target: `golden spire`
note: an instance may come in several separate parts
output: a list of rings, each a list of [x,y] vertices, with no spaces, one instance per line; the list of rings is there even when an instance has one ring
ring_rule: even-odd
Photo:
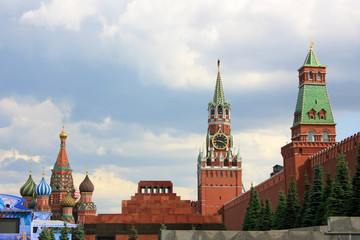
[[[314,45],[314,42],[312,41],[312,37],[310,40],[311,44],[310,45],[310,50],[312,50]]]
[[[31,171],[32,167],[32,162],[30,160],[30,172],[29,170],[30,174],[29,172],[30,176],[32,173],[32,169]]]
[[[88,175],[88,164],[86,164],[86,175]]]
[[[218,64],[217,62],[218,66],[218,72],[220,72],[220,59],[218,59]]]
[[[42,167],[43,169],[42,176],[44,179],[44,166]]]

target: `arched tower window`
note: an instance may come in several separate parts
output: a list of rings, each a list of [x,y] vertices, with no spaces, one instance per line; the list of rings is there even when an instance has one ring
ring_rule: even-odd
[[[218,111],[218,115],[222,115],[223,113],[223,111],[222,106],[218,106],[218,110],[217,108]]]
[[[315,140],[314,135],[315,135],[313,131],[309,131],[308,134],[308,141],[310,142],[314,142]]]
[[[215,111],[213,107],[212,107],[210,111],[211,116],[212,118],[215,114]]]
[[[318,71],[317,76],[317,80],[320,81],[321,81],[321,73],[322,72]]]
[[[313,80],[313,72],[311,70],[309,73],[309,80]]]
[[[324,142],[328,142],[329,140],[329,133],[327,131],[323,131],[322,134],[322,141]]]

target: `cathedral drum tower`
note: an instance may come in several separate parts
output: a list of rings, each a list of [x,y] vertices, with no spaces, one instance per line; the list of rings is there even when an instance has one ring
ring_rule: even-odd
[[[72,170],[70,166],[66,150],[66,144],[67,134],[65,131],[64,126],[59,136],[61,141],[59,154],[52,170],[52,173],[50,185],[52,189],[52,193],[50,199],[50,206],[53,214],[52,217],[53,220],[61,220],[62,216],[62,207],[61,202],[66,196],[69,191],[73,197],[75,192],[73,183]]]
[[[225,99],[223,87],[220,72],[220,60],[218,60],[218,72],[213,100],[208,105],[208,127],[206,139],[206,149],[202,149],[199,154],[197,167],[198,181],[198,206],[199,210],[203,215],[219,213],[222,207],[225,203],[242,194],[242,179],[241,158],[239,152],[235,155],[234,150],[233,137],[231,134],[231,120],[230,116],[231,106]]]

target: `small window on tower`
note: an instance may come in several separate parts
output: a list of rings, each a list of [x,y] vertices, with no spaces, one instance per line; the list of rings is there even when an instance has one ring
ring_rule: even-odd
[[[319,114],[319,118],[325,120],[326,120],[326,111],[323,109],[321,109],[318,114]]]
[[[222,179],[223,177],[223,173],[221,171],[220,176]]]
[[[323,131],[322,134],[322,141],[324,142],[328,142],[329,140],[329,133],[327,131]]]
[[[233,175],[232,172],[230,172],[230,176],[232,179]]]
[[[317,74],[317,80],[320,81],[321,81],[321,74],[320,70]]]
[[[218,106],[218,115],[222,115],[223,112],[222,109],[223,111],[222,106]]]
[[[309,131],[308,134],[308,142],[314,142],[315,141],[314,137],[315,133],[313,131]]]
[[[211,112],[211,116],[214,116],[215,112],[215,111],[212,107]]]
[[[316,111],[313,109],[311,109],[308,113],[309,119],[316,119]]]
[[[309,80],[313,80],[313,72],[311,70],[309,73]]]
[[[210,175],[211,179],[213,177],[213,173],[211,171]]]

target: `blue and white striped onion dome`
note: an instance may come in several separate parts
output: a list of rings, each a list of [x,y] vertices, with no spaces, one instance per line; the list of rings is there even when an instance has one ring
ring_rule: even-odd
[[[50,185],[46,183],[45,179],[43,178],[45,177],[43,177],[40,183],[36,186],[35,191],[35,195],[40,196],[48,196],[50,195],[52,191]]]

